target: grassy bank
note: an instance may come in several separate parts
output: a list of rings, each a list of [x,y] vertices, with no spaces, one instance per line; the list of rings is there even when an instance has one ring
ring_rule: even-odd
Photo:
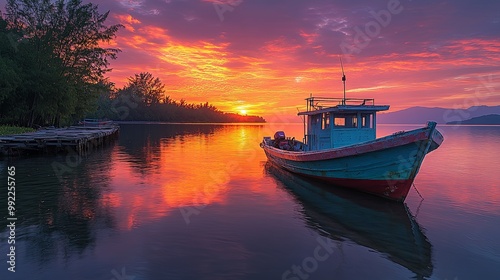
[[[34,129],[30,128],[23,127],[9,126],[0,125],[0,135],[18,134],[35,131]]]

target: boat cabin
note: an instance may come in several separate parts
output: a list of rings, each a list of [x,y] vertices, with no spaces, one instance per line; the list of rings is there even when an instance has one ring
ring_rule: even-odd
[[[300,116],[304,116],[304,143],[309,151],[337,148],[376,139],[376,113],[380,111],[384,111],[389,109],[389,105],[375,105],[374,99],[356,99],[334,98],[311,97],[306,99],[307,103],[307,107],[306,111],[297,113]]]

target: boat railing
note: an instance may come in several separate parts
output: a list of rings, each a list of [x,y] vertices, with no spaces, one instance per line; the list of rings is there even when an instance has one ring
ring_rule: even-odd
[[[312,141],[312,137],[316,136],[313,134],[304,134],[303,142],[305,145],[309,145]]]
[[[370,99],[348,98],[339,98],[317,97],[310,97],[306,99],[307,103],[307,111],[320,110],[329,107],[340,106],[344,105],[361,106],[374,106],[375,104],[374,99]]]

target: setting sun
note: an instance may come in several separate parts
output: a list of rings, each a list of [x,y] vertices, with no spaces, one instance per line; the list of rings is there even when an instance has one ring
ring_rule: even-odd
[[[241,115],[247,115],[248,111],[247,113],[247,110],[243,109],[240,109],[239,112]]]

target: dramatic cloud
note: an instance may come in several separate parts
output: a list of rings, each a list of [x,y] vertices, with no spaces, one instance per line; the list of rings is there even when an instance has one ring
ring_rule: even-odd
[[[209,102],[224,110],[236,112],[243,109],[252,114],[259,114],[271,118],[273,114],[296,114],[296,108],[304,106],[303,99],[311,94],[322,96],[340,97],[342,88],[339,58],[342,57],[347,76],[347,97],[373,97],[381,103],[391,104],[393,110],[414,106],[462,107],[470,104],[464,101],[473,92],[481,92],[481,104],[491,105],[500,103],[500,2],[492,0],[478,1],[384,0],[362,0],[346,1],[324,0],[93,0],[103,12],[110,10],[109,24],[120,23],[125,26],[113,44],[123,50],[112,64],[111,80],[122,86],[130,75],[147,70],[162,79],[171,98],[191,102]]]

